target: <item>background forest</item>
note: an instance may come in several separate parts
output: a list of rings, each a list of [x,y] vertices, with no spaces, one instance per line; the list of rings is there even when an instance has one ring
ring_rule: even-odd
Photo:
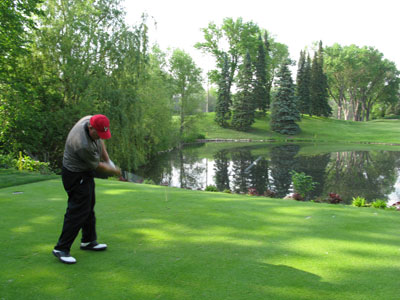
[[[399,72],[394,63],[385,59],[383,54],[373,47],[335,44],[327,47],[319,41],[311,51],[303,50],[297,63],[289,59],[288,47],[275,41],[267,29],[260,28],[255,22],[229,18],[221,20],[221,24],[208,23],[201,29],[205,38],[194,46],[216,62],[215,69],[204,75],[189,54],[178,48],[165,50],[149,43],[148,20],[145,14],[136,26],[127,26],[124,9],[119,0],[3,0],[0,6],[0,154],[17,156],[20,151],[40,161],[50,162],[53,167],[60,167],[66,135],[75,122],[85,115],[101,113],[110,117],[113,137],[107,144],[110,155],[119,165],[132,169],[144,164],[157,153],[199,137],[193,122],[204,112],[215,111],[215,120],[220,126],[248,131],[256,118],[268,114],[271,118],[271,129],[284,134],[294,134],[299,131],[296,123],[304,114],[365,122],[373,118],[400,116],[399,95]],[[293,68],[297,70],[295,80],[292,72]]]

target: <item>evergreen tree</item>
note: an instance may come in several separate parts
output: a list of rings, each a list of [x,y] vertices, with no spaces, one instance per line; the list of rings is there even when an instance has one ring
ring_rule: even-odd
[[[295,93],[295,87],[291,75],[291,73],[288,67],[289,62],[285,62],[282,66],[278,74],[278,89],[276,97],[272,105],[271,114],[271,129],[276,132],[283,134],[293,135],[298,133],[300,129],[296,121],[300,121],[300,114],[297,108]]]
[[[271,60],[270,51],[271,53],[271,47],[270,43],[268,39],[268,34],[266,31],[264,34],[264,41],[266,56],[266,65],[267,69],[266,78],[266,108],[268,109],[270,108],[271,98],[270,99],[272,83],[270,71],[272,65]]]
[[[297,84],[296,89],[297,103],[300,114],[310,114],[310,84],[311,68],[310,64],[309,55],[306,60],[306,54],[305,50],[300,52],[300,57],[298,65],[297,78],[296,77]]]
[[[215,120],[217,124],[223,127],[227,127],[231,116],[230,105],[231,101],[231,97],[229,85],[229,64],[227,54],[224,57],[224,62],[220,78],[218,84],[218,94],[216,106],[215,111],[216,112],[215,116]]]
[[[255,64],[255,72],[254,95],[254,99],[256,107],[257,108],[265,113],[267,109],[268,92],[267,91],[267,81],[266,56],[265,47],[260,34],[259,39],[259,43],[258,47],[257,60]]]
[[[239,74],[238,85],[238,91],[233,106],[233,111],[232,126],[237,130],[243,131],[247,131],[254,122],[254,100],[252,85],[252,79],[253,75],[250,55],[248,51]]]
[[[318,51],[314,55],[311,71],[311,81],[310,90],[311,104],[311,109],[310,114],[318,116],[328,116],[332,114],[332,110],[328,102],[328,89],[327,78],[323,70],[323,63],[324,65],[323,54],[322,43],[320,40]]]

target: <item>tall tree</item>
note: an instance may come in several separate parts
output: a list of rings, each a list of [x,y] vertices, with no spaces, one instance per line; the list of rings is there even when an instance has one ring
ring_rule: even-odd
[[[265,31],[264,34],[264,42],[266,58],[265,60],[266,68],[266,105],[267,109],[269,109],[271,104],[271,91],[274,74],[272,71],[274,68],[274,64],[278,63],[272,59],[272,49],[271,45],[273,42],[273,40],[270,40],[267,31]],[[287,54],[288,56],[288,51]]]
[[[320,40],[318,50],[315,54],[312,62],[311,75],[310,95],[311,101],[311,105],[310,114],[318,116],[327,116],[325,117],[331,116],[332,110],[328,102],[329,99],[327,77],[323,70],[324,62],[322,43]]]
[[[245,60],[239,75],[238,84],[238,91],[235,97],[233,108],[232,126],[236,129],[242,131],[247,131],[254,122],[254,111],[255,107],[254,103],[253,82],[253,76],[252,65],[249,51],[247,52]]]
[[[240,64],[240,58],[245,56],[247,51],[248,51],[255,56],[257,49],[257,38],[260,30],[257,24],[250,22],[244,22],[242,18],[234,20],[231,18],[225,18],[221,26],[218,26],[213,23],[209,23],[207,27],[202,29],[205,41],[197,43],[195,47],[205,52],[210,54],[215,58],[217,65],[217,70],[213,70],[211,73],[211,78],[214,82],[218,82],[218,77],[224,65],[225,55],[228,55],[229,67],[228,87],[230,92]]]
[[[3,81],[9,79],[10,72],[15,63],[17,57],[28,53],[29,49],[28,43],[31,41],[30,31],[36,27],[33,16],[42,14],[38,6],[44,0],[4,0],[0,2],[0,80]]]
[[[195,100],[199,92],[203,90],[201,83],[201,69],[196,66],[189,54],[179,49],[175,49],[170,60],[170,70],[174,85],[175,96],[177,96],[179,100],[180,120],[180,128],[179,130],[181,141],[183,137],[186,126],[187,128],[186,119],[193,105],[199,105]]]
[[[38,18],[38,30],[32,33],[31,51],[26,55],[18,57],[12,76],[17,79],[12,81],[9,85],[0,85],[0,99],[1,103],[0,116],[0,147],[5,151],[13,153],[24,151],[37,159],[61,164],[62,156],[67,130],[81,117],[89,114],[104,113],[111,119],[113,129],[113,139],[106,143],[112,159],[125,169],[130,169],[142,164],[154,153],[168,147],[165,140],[171,130],[171,120],[169,104],[170,98],[169,84],[161,69],[161,65],[150,58],[148,46],[147,26],[144,18],[139,25],[131,27],[126,26],[122,8],[119,5],[120,0],[94,1],[48,0],[43,6],[43,15]]]
[[[231,116],[230,106],[231,102],[231,96],[229,88],[229,65],[228,58],[225,54],[224,59],[224,63],[218,83],[218,96],[216,106],[215,120],[217,124],[223,127],[227,127]]]
[[[338,118],[351,119],[358,121],[369,120],[369,116],[373,106],[379,103],[393,103],[399,100],[398,91],[400,82],[399,73],[394,63],[384,58],[382,53],[371,47],[360,47],[353,45],[343,47],[338,44],[326,48],[326,64],[325,68],[328,76],[329,88],[329,94],[336,103],[338,107]]]
[[[288,67],[290,61],[287,61],[286,64],[282,65],[280,72],[278,74],[278,78],[277,87],[278,89],[276,97],[272,105],[271,114],[271,129],[276,132],[283,134],[292,135],[296,134],[301,130],[296,122],[296,121],[300,121],[300,114],[297,108],[295,93],[295,89],[291,74],[291,73]]]
[[[260,34],[258,40],[259,41],[258,46],[257,59],[255,63],[255,71],[254,94],[254,99],[256,107],[257,108],[265,113],[269,104],[269,100],[267,88],[267,75],[266,54],[265,47]]]
[[[311,73],[310,60],[308,55],[306,59],[306,52],[301,50],[298,66],[296,81],[297,81],[296,87],[296,91],[297,101],[298,108],[301,114],[310,114],[310,81]]]

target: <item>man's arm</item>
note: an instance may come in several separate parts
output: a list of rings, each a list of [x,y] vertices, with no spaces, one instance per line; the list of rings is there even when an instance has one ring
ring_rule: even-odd
[[[101,159],[104,161],[102,163],[101,161],[96,169],[96,171],[103,173],[112,174],[112,175],[121,176],[121,172],[120,168],[114,166],[111,163],[105,144],[103,140],[100,140],[102,147]]]
[[[102,145],[102,148],[101,159],[105,162],[109,163],[110,159],[107,151],[106,148],[104,141],[104,140],[101,139],[100,141]]]
[[[104,162],[100,162],[97,168],[96,169],[97,172],[104,173],[111,175],[121,176],[121,172],[120,168],[116,167],[112,167],[109,163]]]

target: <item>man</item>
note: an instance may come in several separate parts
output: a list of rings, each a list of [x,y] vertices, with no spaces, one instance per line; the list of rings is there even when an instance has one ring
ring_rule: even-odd
[[[121,171],[110,160],[103,140],[111,138],[109,119],[103,115],[100,114],[92,116],[87,116],[78,121],[74,126],[69,133],[66,141],[63,159],[62,180],[65,189],[68,195],[68,204],[64,220],[63,229],[57,244],[52,253],[62,262],[68,264],[72,264],[76,263],[76,259],[70,255],[70,249],[81,228],[82,230],[82,238],[80,248],[83,250],[89,250],[98,251],[107,249],[107,245],[97,243],[96,229],[94,208],[95,204],[95,189],[94,174],[97,172],[110,175],[121,176]]]

